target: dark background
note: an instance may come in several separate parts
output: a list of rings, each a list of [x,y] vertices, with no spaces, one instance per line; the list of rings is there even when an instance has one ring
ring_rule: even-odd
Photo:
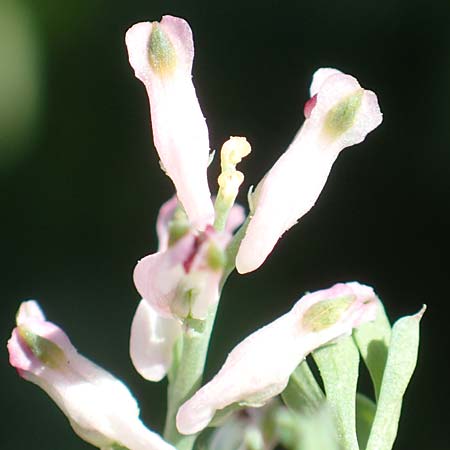
[[[363,86],[377,92],[385,122],[361,144],[342,152],[316,207],[284,237],[264,266],[253,275],[231,277],[222,300],[208,368],[209,377],[222,362],[227,351],[248,333],[286,311],[305,291],[328,287],[338,281],[357,280],[375,286],[392,319],[414,312],[427,302],[418,367],[406,396],[396,449],[448,449],[448,378],[448,247],[450,174],[449,133],[450,107],[449,2],[417,0],[265,1],[180,1],[4,0],[0,4],[0,118],[1,273],[2,409],[1,449],[91,449],[75,437],[64,417],[40,389],[20,379],[8,365],[5,347],[19,302],[31,298],[38,299],[50,319],[63,327],[81,352],[126,381],[140,400],[144,419],[153,429],[161,430],[164,413],[165,384],[146,383],[133,371],[127,351],[129,328],[138,298],[130,275],[137,259],[156,250],[154,223],[159,205],[172,194],[172,185],[160,170],[152,144],[146,94],[128,64],[123,36],[127,28],[136,22],[172,14],[187,18],[193,30],[196,47],[194,82],[210,131],[211,148],[219,148],[229,135],[246,135],[254,150],[243,165],[247,187],[257,182],[285,149],[303,120],[302,111],[313,71],[322,66],[333,66],[356,76]],[[216,177],[217,160],[210,173]]]

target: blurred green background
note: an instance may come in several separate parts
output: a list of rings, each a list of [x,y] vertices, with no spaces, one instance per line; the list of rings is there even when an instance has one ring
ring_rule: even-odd
[[[175,0],[108,2],[104,0],[0,0],[0,73],[1,319],[0,333],[4,348],[1,360],[1,450],[38,448],[71,450],[92,448],[74,436],[65,418],[40,389],[20,379],[7,362],[6,344],[20,300],[38,299],[50,319],[63,327],[81,352],[126,381],[140,400],[144,419],[154,429],[161,430],[164,413],[165,383],[147,384],[134,372],[128,357],[128,332],[138,298],[130,277],[136,260],[156,249],[154,225],[159,205],[172,194],[172,185],[160,170],[152,142],[146,93],[130,69],[124,44],[124,31],[136,21],[157,20],[165,13],[185,17],[193,27],[196,49],[193,80],[210,129],[211,148],[218,148],[231,135],[247,135],[254,151],[242,166],[248,186],[257,182],[284,150],[299,127],[312,73],[320,66],[332,66],[357,76],[363,86],[377,92],[385,122],[358,147],[350,148],[340,156],[316,207],[284,237],[263,267],[254,274],[230,278],[222,300],[207,374],[211,377],[233,345],[250,332],[285,311],[306,291],[327,287],[338,281],[357,280],[374,286],[384,302],[391,318],[414,312],[427,302],[418,368],[406,397],[396,449],[448,449],[448,383],[448,279],[450,163],[450,5],[449,1],[402,0],[230,1],[226,2]],[[217,173],[217,160],[210,173]]]

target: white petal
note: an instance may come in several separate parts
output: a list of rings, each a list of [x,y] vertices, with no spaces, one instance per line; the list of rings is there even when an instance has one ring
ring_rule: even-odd
[[[319,68],[313,75],[313,79],[310,88],[310,97],[312,97],[318,93],[322,85],[327,78],[331,75],[337,74],[342,72],[336,69],[332,68]]]
[[[299,300],[289,312],[273,322],[253,333],[233,349],[218,374],[180,408],[177,415],[177,429],[184,434],[197,433],[206,427],[214,416],[215,412],[235,403],[257,406],[261,406],[271,398],[284,390],[291,374],[302,360],[313,350],[343,335],[351,333],[352,329],[367,321],[374,320],[378,301],[372,289],[357,283],[337,284],[329,289],[307,294]],[[331,323],[326,321],[332,317]]]
[[[172,356],[175,343],[182,331],[180,322],[175,319],[162,317],[156,312],[146,300],[141,300],[132,323],[130,341],[130,355],[134,366],[139,373],[146,379],[152,381],[159,381],[166,375],[172,364]]]
[[[244,221],[246,217],[244,208],[240,205],[238,204],[234,204],[229,213],[227,220],[226,227],[226,231],[230,233],[230,234],[234,232]]]
[[[21,325],[28,320],[33,319],[40,321],[45,321],[45,316],[37,302],[33,300],[22,302],[17,313],[16,318],[17,325]]]
[[[192,252],[195,240],[195,236],[191,233],[177,241],[174,245],[166,250],[149,255],[140,260],[137,264],[134,270],[133,277],[136,288],[141,296],[151,303],[153,308],[161,315],[168,317],[172,317],[172,304],[175,298],[179,284],[185,276],[185,272],[183,264]]]

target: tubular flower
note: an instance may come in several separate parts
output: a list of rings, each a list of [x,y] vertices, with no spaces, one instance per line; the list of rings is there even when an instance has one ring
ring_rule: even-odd
[[[383,121],[375,93],[362,88],[354,77],[342,73],[335,69],[324,68],[317,71],[314,75],[310,90],[311,98],[306,104],[304,109],[306,120],[289,147],[261,181],[252,197],[252,217],[236,257],[236,267],[239,273],[246,273],[257,269],[265,260],[282,234],[292,226],[313,207],[325,184],[334,162],[343,148],[362,142],[368,133],[377,127]]]
[[[192,83],[191,74],[194,51],[192,32],[187,22],[180,18],[165,15],[160,22],[144,22],[133,25],[126,33],[126,43],[128,50],[130,63],[134,70],[136,77],[144,83],[149,97],[154,143],[167,175],[171,178],[176,188],[178,197],[184,208],[192,225],[198,229],[204,229],[207,224],[212,224],[214,217],[214,211],[207,180],[207,169],[209,161],[209,145],[208,130]]]
[[[198,391],[192,398],[182,405],[177,414],[177,427],[182,434],[190,434],[198,432],[207,426],[217,411],[233,404],[253,406],[262,406],[270,399],[284,390],[291,374],[302,360],[311,352],[319,347],[332,341],[341,336],[352,333],[352,329],[364,323],[375,319],[378,301],[373,289],[355,282],[338,284],[329,289],[307,294],[298,301],[290,311],[273,322],[252,334],[234,348],[229,355],[223,366],[215,377]]]
[[[165,442],[160,436],[146,428],[139,418],[139,409],[135,400],[125,385],[113,376],[78,353],[65,333],[57,326],[47,320],[36,302],[28,301],[21,304],[16,318],[17,324],[8,343],[8,348],[11,365],[16,368],[20,376],[44,389],[68,418],[74,431],[83,439],[93,445],[105,450],[117,447],[121,447],[133,450],[175,450],[172,446]]]
[[[225,231],[217,234],[209,225],[205,231],[198,234],[194,232],[174,197],[162,206],[157,221],[157,231],[159,242],[158,252],[147,256],[138,262],[134,272],[134,282],[143,299],[140,303],[132,323],[130,341],[130,356],[137,371],[145,378],[152,381],[160,381],[170,368],[172,363],[172,353],[174,345],[182,331],[182,320],[189,317],[202,320],[206,318],[210,306],[216,303],[219,297],[219,284],[223,270],[224,249],[230,238],[232,231],[244,221],[244,212],[242,207],[235,205],[230,212]]]

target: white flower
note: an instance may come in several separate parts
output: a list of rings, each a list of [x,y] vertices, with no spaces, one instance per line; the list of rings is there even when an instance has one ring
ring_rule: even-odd
[[[133,396],[125,385],[106,371],[78,353],[65,333],[57,326],[47,320],[36,302],[29,301],[21,304],[17,317],[17,326],[13,331],[8,344],[11,365],[16,368],[20,376],[44,389],[68,418],[73,429],[84,440],[102,449],[109,449],[116,445],[133,450],[176,450],[157,434],[146,428],[139,418],[139,408]]]
[[[177,429],[184,434],[194,434],[205,428],[214,416],[215,412],[235,403],[250,406],[262,406],[270,399],[284,390],[291,374],[302,360],[313,350],[342,336],[351,333],[352,329],[364,323],[375,319],[377,304],[377,298],[372,288],[354,282],[343,284],[338,284],[329,289],[307,294],[299,300],[289,312],[268,325],[253,333],[233,349],[218,374],[180,408],[177,415]]]
[[[311,87],[311,98],[305,106],[306,120],[287,150],[278,160],[258,185],[252,199],[253,216],[249,224],[237,255],[236,266],[239,273],[246,273],[255,270],[263,263],[274,247],[279,238],[305,214],[310,210],[317,200],[325,184],[333,164],[341,150],[364,140],[365,136],[382,122],[382,117],[375,94],[362,88],[356,79],[333,69],[319,69],[314,75]]]
[[[137,371],[147,380],[160,381],[171,367],[173,348],[182,331],[182,320],[189,317],[201,320],[205,319],[211,306],[217,303],[219,296],[219,285],[223,272],[223,251],[233,232],[244,220],[244,212],[242,206],[236,205],[231,209],[224,232],[219,233],[207,226],[205,231],[198,233],[191,227],[184,214],[178,207],[178,203],[175,197],[162,205],[157,220],[157,231],[159,243],[158,252],[145,257],[138,262],[134,271],[134,280],[136,287],[142,298],[133,320],[130,339],[130,356]]]
[[[198,229],[203,229],[208,224],[212,224],[214,219],[214,211],[207,180],[207,169],[209,162],[209,142],[207,126],[198,102],[191,75],[194,49],[191,29],[185,20],[170,16],[164,16],[161,22],[144,22],[136,24],[126,32],[126,41],[130,63],[134,70],[136,77],[144,83],[149,97],[154,143],[165,170],[175,185],[178,197],[186,211],[192,225]]]

